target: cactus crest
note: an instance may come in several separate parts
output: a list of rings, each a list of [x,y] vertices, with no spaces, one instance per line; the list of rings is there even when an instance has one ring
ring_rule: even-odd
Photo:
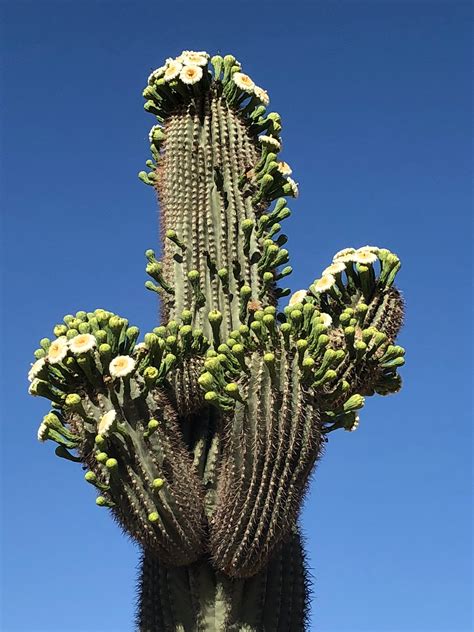
[[[279,114],[268,111],[268,93],[255,84],[232,55],[210,57],[206,52],[185,51],[151,73],[143,93],[146,110],[156,118],[149,135],[152,158],[138,177],[156,190],[161,210],[161,259],[150,249],[146,251],[147,288],[160,295],[161,323],[139,341],[139,330],[126,319],[103,309],[66,316],[53,330],[53,337],[42,339],[29,373],[31,395],[46,397],[52,405],[38,428],[39,441],[54,440],[57,455],[86,466],[85,481],[97,489],[97,506],[107,508],[143,551],[136,627],[143,632],[166,630],[304,630],[308,607],[308,585],[297,519],[310,474],[332,430],[355,431],[360,422],[360,412],[368,396],[398,392],[402,382],[397,369],[404,364],[404,349],[394,343],[403,320],[403,301],[393,282],[401,264],[397,256],[386,249],[370,246],[342,249],[308,288],[293,293],[282,310],[278,302],[291,293],[279,283],[292,272],[281,223],[291,215],[286,198],[299,194],[288,163],[280,159],[282,123]]]

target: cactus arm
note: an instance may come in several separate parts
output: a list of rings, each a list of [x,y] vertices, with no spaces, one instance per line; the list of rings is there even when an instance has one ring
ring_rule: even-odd
[[[32,393],[44,395],[53,401],[53,411],[43,420],[42,439],[51,438],[64,448],[76,448],[81,461],[89,468],[85,479],[99,491],[97,503],[110,509],[124,529],[144,546],[153,546],[167,563],[186,564],[198,558],[205,549],[204,541],[203,486],[192,465],[192,460],[181,434],[176,414],[168,398],[166,376],[173,363],[157,343],[156,335],[148,336],[150,347],[135,349],[125,334],[129,328],[127,322],[101,309],[88,315],[84,313],[64,326],[65,336],[52,343],[52,362],[44,366],[41,376],[32,383]],[[88,333],[75,336],[76,326],[82,329],[95,326],[98,317],[101,322],[95,337]],[[53,350],[67,340],[72,331],[71,343],[56,358]],[[109,341],[97,345],[97,338]],[[112,359],[113,352],[122,354]]]

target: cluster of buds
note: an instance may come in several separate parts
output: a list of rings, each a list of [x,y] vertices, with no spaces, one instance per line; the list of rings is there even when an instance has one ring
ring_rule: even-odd
[[[166,130],[163,124],[167,118],[181,107],[197,99],[209,91],[225,100],[230,107],[237,109],[248,124],[250,133],[257,138],[261,154],[261,158],[256,165],[241,177],[241,188],[249,184],[255,191],[252,201],[257,205],[264,202],[268,203],[282,195],[298,197],[298,185],[290,176],[292,171],[287,163],[278,159],[278,153],[281,149],[280,135],[282,127],[280,114],[266,111],[269,101],[268,93],[256,84],[248,75],[242,72],[241,64],[231,55],[210,57],[206,52],[184,51],[177,57],[168,59],[164,65],[154,70],[148,77],[148,84],[142,93],[146,100],[144,109],[156,116],[158,123],[152,126],[149,133],[150,149],[153,159],[146,162],[149,171],[140,171],[139,178],[145,183],[152,186],[157,186],[159,177],[157,171],[161,151],[166,140]]]
[[[324,306],[330,305],[332,309],[337,311],[337,305],[347,306],[352,296],[362,294],[366,302],[370,301],[377,289],[390,288],[401,265],[399,258],[389,250],[372,246],[365,246],[358,249],[348,248],[341,250],[334,256],[332,264],[325,269],[321,277],[315,280],[308,290]],[[379,263],[379,272],[375,267]]]
[[[82,311],[64,317],[64,322],[54,327],[55,339],[44,338],[40,342],[40,348],[35,351],[36,360],[29,369],[28,378],[30,382],[29,393],[35,396],[43,396],[51,401],[56,410],[83,410],[85,401],[98,396],[108,399],[124,382],[130,385],[132,379],[135,388],[144,392],[163,383],[171,370],[180,360],[188,355],[203,355],[210,346],[201,330],[191,327],[192,313],[187,310],[183,312],[181,322],[171,321],[165,326],[160,326],[144,336],[144,341],[137,344],[139,329],[129,325],[127,320],[102,309],[87,313]],[[50,438],[57,439],[58,425],[43,421],[38,435],[41,439]],[[66,432],[62,446],[73,440]],[[58,417],[62,424],[63,417]]]
[[[280,313],[271,305],[251,311],[247,309],[248,303],[243,302],[243,324],[222,344],[216,327],[214,346],[210,349],[199,383],[205,394],[205,399],[225,411],[231,410],[237,401],[244,401],[251,357],[259,353],[272,379],[275,388],[279,388],[279,365],[282,354],[294,359],[300,373],[300,382],[313,393],[320,403],[324,433],[340,428],[353,431],[360,423],[357,411],[364,403],[363,395],[386,394],[398,391],[402,382],[396,370],[404,364],[404,349],[391,343],[389,313],[394,312],[393,318],[399,317],[392,303],[399,301],[398,293],[391,289],[394,275],[400,266],[398,258],[385,250],[365,247],[358,250],[348,249],[337,254],[332,265],[326,269],[321,278],[327,282],[326,286],[313,284],[309,290],[300,290],[291,296],[288,306]],[[369,271],[370,285],[363,284],[360,279],[360,262],[363,258]],[[379,274],[374,272],[373,265],[377,260],[381,261]],[[354,392],[354,383],[360,392]]]

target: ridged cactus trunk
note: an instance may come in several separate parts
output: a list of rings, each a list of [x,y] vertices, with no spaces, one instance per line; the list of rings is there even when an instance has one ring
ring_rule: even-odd
[[[395,393],[401,385],[396,369],[404,363],[404,350],[393,343],[402,322],[403,304],[393,282],[401,262],[388,250],[370,246],[343,249],[308,289],[296,292],[282,311],[277,301],[291,292],[279,284],[291,271],[280,223],[290,215],[286,197],[298,195],[289,166],[279,159],[281,123],[278,113],[267,113],[268,95],[243,73],[236,59],[186,51],[149,75],[145,108],[158,120],[150,132],[152,159],[139,177],[157,191],[161,213],[161,254],[147,250],[147,287],[160,295],[162,323],[138,342],[139,331],[126,320],[103,309],[68,315],[54,329],[54,339],[43,339],[29,374],[31,394],[48,397],[53,406],[40,425],[37,438],[57,442],[56,454],[86,467],[85,479],[98,490],[97,505],[109,508],[116,520],[143,548],[136,627],[141,631],[304,631],[308,607],[308,583],[297,519],[308,480],[329,433],[336,429],[356,430],[365,395]]]

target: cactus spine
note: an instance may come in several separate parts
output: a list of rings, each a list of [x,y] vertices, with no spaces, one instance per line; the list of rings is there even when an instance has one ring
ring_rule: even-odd
[[[56,455],[87,466],[86,481],[97,489],[97,505],[109,508],[124,530],[140,543],[143,551],[136,627],[143,632],[230,630],[304,630],[308,605],[308,585],[297,519],[309,477],[329,433],[337,429],[356,430],[365,396],[397,392],[401,383],[397,370],[404,362],[404,349],[394,344],[404,316],[401,296],[393,283],[401,262],[390,250],[370,246],[342,250],[308,289],[296,292],[282,311],[277,301],[291,292],[278,283],[291,272],[281,224],[290,214],[286,198],[299,192],[287,164],[279,159],[281,123],[278,113],[267,112],[268,95],[243,73],[234,56],[208,58],[207,53],[186,51],[151,74],[144,92],[146,110],[157,118],[150,132],[152,159],[138,176],[157,191],[161,209],[162,257],[158,261],[153,250],[146,251],[147,288],[160,294],[162,323],[138,343],[139,331],[125,319],[103,309],[69,315],[53,329],[54,337],[42,339],[29,374],[31,394],[48,398],[53,406],[38,428],[38,439],[57,442]]]

